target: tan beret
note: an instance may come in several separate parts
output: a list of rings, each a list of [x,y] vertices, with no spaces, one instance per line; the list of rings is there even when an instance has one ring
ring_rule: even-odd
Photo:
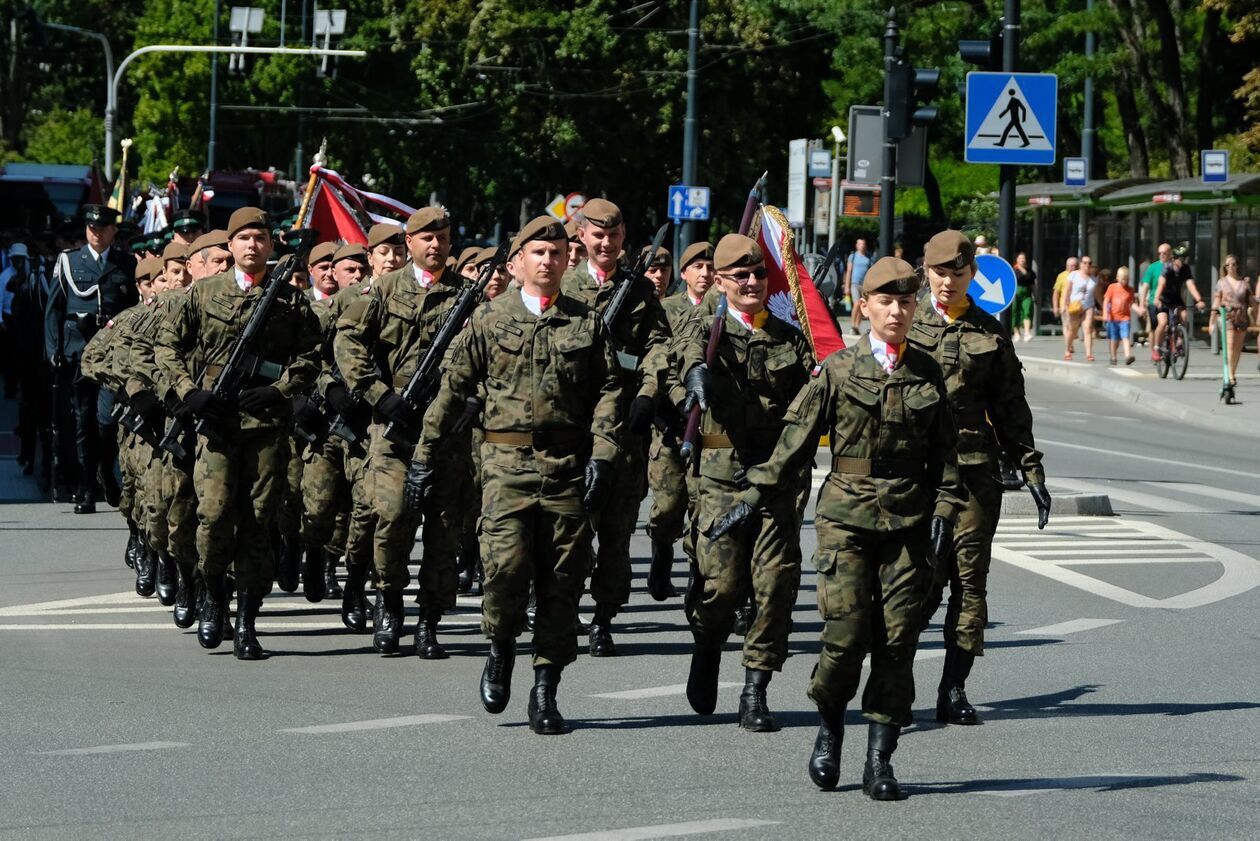
[[[161,260],[163,264],[168,261],[178,261],[182,262],[186,260],[189,254],[187,247],[177,242],[172,241],[171,243],[167,244],[161,255]]]
[[[879,259],[867,272],[859,289],[863,295],[879,292],[895,294],[912,294],[919,289],[920,281],[914,266],[902,259],[889,256]]]
[[[372,226],[368,233],[368,250],[384,243],[403,244],[403,227],[393,223],[377,223]]]
[[[586,202],[579,212],[580,218],[601,228],[612,228],[622,224],[623,217],[619,208],[611,202],[601,198],[595,198]]]
[[[144,280],[151,280],[156,276],[162,273],[164,269],[164,263],[161,259],[154,257],[146,257],[137,264],[135,275],[135,280],[138,282]]]
[[[188,256],[190,257],[200,251],[209,248],[222,248],[226,249],[229,237],[226,231],[222,229],[216,229],[203,234],[197,238],[188,246],[187,251]]]
[[[680,270],[684,269],[691,263],[697,260],[713,260],[713,247],[708,241],[701,241],[690,244],[683,252],[679,265]]]
[[[765,262],[762,252],[756,241],[749,237],[738,233],[732,233],[724,236],[719,242],[714,250],[714,262],[715,270],[720,271],[735,267],[756,265]]]
[[[455,270],[461,271],[472,261],[479,255],[482,249],[476,245],[466,247],[460,252],[455,263]]]
[[[659,248],[648,266],[668,266],[672,265],[671,255],[667,249]],[[640,253],[640,259],[646,256],[651,247],[650,243],[642,249]]]
[[[544,215],[535,218],[525,225],[514,239],[509,253],[509,257],[513,256],[521,250],[525,243],[535,240],[568,241],[563,225],[551,216]]]
[[[332,260],[334,265],[342,260],[351,259],[366,263],[368,257],[367,252],[363,245],[356,243],[347,243],[339,247],[333,255]]]
[[[942,266],[951,265],[956,268],[961,268],[974,261],[975,249],[973,244],[960,230],[945,230],[932,237],[924,248],[924,265],[929,266]]]
[[[261,228],[270,231],[270,221],[268,215],[261,208],[253,207],[242,207],[232,213],[227,228],[227,235],[229,239],[241,231],[250,228]]]
[[[579,226],[576,218],[572,218],[566,222],[564,227],[568,240],[577,242]]]
[[[332,260],[340,246],[338,242],[326,242],[320,243],[313,247],[308,256],[307,261],[308,266]]]
[[[450,227],[450,220],[443,208],[430,206],[419,209],[409,217],[405,230],[407,234],[413,234],[423,231],[435,231]]]
[[[493,258],[498,248],[491,246],[480,249],[477,254],[473,259],[473,265],[480,266]]]

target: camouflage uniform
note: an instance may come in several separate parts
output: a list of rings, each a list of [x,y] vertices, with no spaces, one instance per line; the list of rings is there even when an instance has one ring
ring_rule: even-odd
[[[482,631],[493,641],[514,640],[523,630],[530,582],[535,585],[538,607],[534,638],[534,662],[537,666],[569,664],[576,657],[575,625],[578,601],[590,563],[591,523],[581,504],[584,468],[590,458],[615,462],[620,424],[619,396],[621,376],[597,315],[582,302],[562,293],[540,317],[528,312],[517,290],[509,290],[476,311],[459,353],[447,369],[439,395],[425,421],[423,438],[416,451],[416,460],[432,464],[447,445],[447,432],[463,411],[467,397],[482,392],[485,402],[483,413],[481,551],[485,567]]]
[[[678,452],[680,430],[669,429],[662,431],[658,425],[653,427],[648,466],[648,483],[653,499],[646,526],[647,533],[654,542],[672,545],[683,535],[685,517],[692,507],[687,481],[687,466]],[[695,307],[691,302],[688,291],[684,290],[661,301],[672,336],[677,336],[685,323],[694,315]],[[665,370],[666,382],[662,384],[662,392],[666,393],[678,384],[675,370],[671,367]],[[684,545],[689,557],[694,557],[694,548],[689,540]]]
[[[825,715],[838,721],[858,688],[864,656],[871,654],[871,672],[863,698],[863,715],[880,724],[909,725],[914,694],[913,665],[922,605],[933,579],[928,524],[933,513],[951,519],[964,494],[955,462],[955,435],[945,398],[940,369],[930,357],[911,348],[903,354],[902,363],[891,375],[875,360],[868,339],[831,355],[817,367],[787,412],[787,426],[769,461],[748,470],[748,477],[763,498],[781,498],[791,506],[797,489],[791,480],[816,451],[819,435],[829,433],[833,459],[831,471],[819,494],[816,516],[818,547],[816,557],[818,606],[824,620],[822,651],[807,693]]]

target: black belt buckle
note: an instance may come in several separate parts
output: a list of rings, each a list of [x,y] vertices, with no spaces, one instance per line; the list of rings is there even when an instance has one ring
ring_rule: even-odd
[[[876,478],[887,479],[896,477],[896,466],[894,460],[888,459],[872,459],[871,464],[871,477]]]

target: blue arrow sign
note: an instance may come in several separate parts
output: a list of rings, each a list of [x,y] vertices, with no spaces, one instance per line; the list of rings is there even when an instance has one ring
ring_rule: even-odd
[[[971,163],[990,163],[1014,165],[1052,165],[1056,157],[1057,107],[1057,76],[1052,74],[973,72],[967,75],[966,100],[965,161]]]
[[[667,214],[676,221],[704,221],[709,219],[710,213],[710,188],[684,185],[672,185],[668,187]]]
[[[996,315],[1010,306],[1013,302],[1016,286],[1016,277],[1012,266],[1004,259],[996,255],[985,254],[976,256],[977,272],[968,289],[968,293],[979,307],[991,315]]]

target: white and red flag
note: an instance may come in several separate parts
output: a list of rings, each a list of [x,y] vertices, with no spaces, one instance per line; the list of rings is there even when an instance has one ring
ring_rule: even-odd
[[[400,223],[415,212],[415,208],[388,196],[359,188],[351,184],[334,171],[315,163],[310,170],[310,186],[303,212],[294,226],[314,228],[319,232],[318,241],[323,242],[334,241],[367,244],[365,228],[374,222]]]

